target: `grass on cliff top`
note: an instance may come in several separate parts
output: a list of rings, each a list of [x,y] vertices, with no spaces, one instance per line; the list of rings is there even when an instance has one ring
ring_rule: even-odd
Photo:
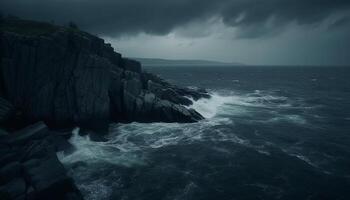
[[[18,19],[14,19],[1,19],[0,26],[0,31],[4,31],[11,32],[23,35],[36,36],[41,35],[45,35],[53,33],[59,30],[79,31],[80,30],[71,28],[67,27],[59,26],[49,23],[45,22],[39,22],[35,21]]]

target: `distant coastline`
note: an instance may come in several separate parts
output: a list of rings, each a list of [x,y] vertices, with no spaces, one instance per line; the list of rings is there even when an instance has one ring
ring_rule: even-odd
[[[246,64],[241,63],[233,62],[232,63],[216,61],[204,60],[176,60],[168,59],[150,58],[130,58],[138,61],[144,66],[241,66]]]

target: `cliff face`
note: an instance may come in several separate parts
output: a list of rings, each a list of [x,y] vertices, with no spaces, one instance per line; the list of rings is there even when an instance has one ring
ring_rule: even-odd
[[[112,47],[101,39],[81,31],[54,26],[50,31],[31,34],[26,34],[17,30],[14,23],[6,22],[1,31],[0,52],[1,63],[0,74],[0,90],[1,96],[13,104],[13,107],[21,112],[21,116],[26,120],[33,121],[44,120],[48,125],[60,127],[76,125],[89,128],[106,127],[110,120],[128,122],[132,121],[149,122],[157,121],[172,122],[194,122],[203,118],[199,113],[182,105],[192,104],[186,96],[196,99],[208,96],[205,91],[197,91],[174,86],[151,74],[142,72],[140,62],[122,58],[121,54],[115,52]],[[35,22],[29,22],[36,26]]]

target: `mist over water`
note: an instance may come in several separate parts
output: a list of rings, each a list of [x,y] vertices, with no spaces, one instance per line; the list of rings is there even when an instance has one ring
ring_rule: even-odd
[[[350,101],[350,68],[318,67],[307,68],[297,67],[200,67],[177,68],[173,67],[148,67],[148,71],[159,74],[164,78],[178,85],[208,88],[212,95],[211,99],[201,99],[190,106],[202,114],[207,119],[191,124],[165,123],[150,123],[111,124],[109,133],[105,142],[95,142],[90,140],[88,136],[81,136],[78,128],[74,130],[74,135],[70,140],[76,150],[70,154],[58,154],[61,160],[87,199],[165,199],[274,199],[350,199]]]

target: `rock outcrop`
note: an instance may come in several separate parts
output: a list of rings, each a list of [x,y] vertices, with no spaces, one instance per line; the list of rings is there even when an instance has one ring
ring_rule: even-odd
[[[71,178],[67,176],[65,169],[56,156],[56,151],[67,149],[68,143],[60,136],[49,130],[44,123],[40,122],[13,133],[9,134],[2,130],[0,134],[0,198],[6,200],[15,199],[42,200],[50,199],[63,200],[81,200],[82,196]]]
[[[67,127],[75,125],[88,128],[99,129],[107,126],[110,120],[118,122],[129,122],[133,121],[148,122],[160,121],[169,122],[195,122],[204,118],[194,110],[184,107],[193,103],[188,98],[196,99],[208,96],[207,92],[173,86],[156,76],[142,71],[140,62],[124,58],[109,45],[99,38],[78,30],[29,21],[14,20],[4,20],[2,27],[0,49],[1,66],[0,71],[0,95],[22,114],[22,118],[29,122],[42,121],[53,127]],[[26,30],[18,30],[18,24],[26,24]],[[0,118],[4,108],[1,100],[0,105]]]

